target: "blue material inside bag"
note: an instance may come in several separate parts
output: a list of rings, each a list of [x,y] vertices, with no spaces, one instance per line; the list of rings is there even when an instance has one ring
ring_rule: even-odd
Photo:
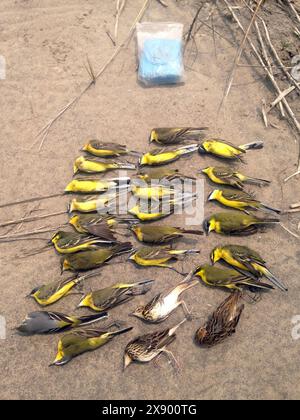
[[[180,41],[172,39],[147,39],[144,43],[142,53],[140,58],[139,73],[139,78],[145,82],[151,84],[172,84],[182,82],[183,72],[182,49],[182,44]]]

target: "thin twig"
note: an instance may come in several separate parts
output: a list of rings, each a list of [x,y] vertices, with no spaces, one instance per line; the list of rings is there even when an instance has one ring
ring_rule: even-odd
[[[289,207],[292,209],[295,209],[300,207],[300,202],[293,204]]]
[[[261,46],[262,54],[264,58],[269,71],[272,75],[274,78],[274,75],[270,60],[267,52],[266,47],[264,43],[260,29],[256,21],[255,24],[255,25],[259,41]],[[281,114],[284,119],[285,115],[285,114],[283,106],[281,101],[279,101],[279,105]]]
[[[36,229],[32,231],[23,232],[15,234],[9,235],[0,236],[0,240],[10,239],[23,238],[29,236],[38,234],[43,233],[47,233],[52,232],[58,229],[57,225],[56,227],[49,228],[51,227],[49,227],[45,229],[45,227],[41,227]]]
[[[284,215],[287,214],[291,214],[300,212],[300,209],[294,209],[290,210],[284,211],[280,214]]]
[[[126,5],[126,1],[128,0],[117,0],[116,7],[116,19],[114,32],[114,36],[116,44],[117,44],[118,35],[119,23],[120,18],[123,11]]]
[[[114,52],[108,60],[96,75],[94,79],[98,80],[106,70],[119,54],[123,48],[124,48],[131,38],[137,24],[143,16],[151,0],[145,0],[143,5],[135,19],[128,33],[123,42],[116,48]],[[89,90],[94,83],[89,81],[89,84],[72,100],[51,120],[41,129],[37,136],[38,137],[42,134],[42,139],[40,145],[39,150],[41,150],[48,135],[50,130],[53,126],[65,113],[68,110],[76,103],[80,100],[83,95]],[[33,145],[37,143],[35,141]]]
[[[238,63],[239,62],[241,57],[244,50],[244,47],[247,41],[249,34],[254,23],[258,12],[264,0],[259,0],[259,2],[252,17],[248,27],[246,31],[244,33],[244,37],[236,54],[233,65],[223,97],[221,103],[219,107],[219,111],[220,111],[223,105],[224,105],[229,94],[233,83],[234,78]],[[232,8],[229,4],[227,0],[223,0],[230,9],[232,10]]]
[[[21,219],[9,221],[5,222],[0,224],[0,228],[17,224],[31,222],[39,220],[46,219],[60,215],[66,214],[69,212],[65,211],[63,211],[59,212],[51,213],[39,216],[25,217]]]
[[[291,230],[281,223],[280,222],[280,226],[286,231],[294,237],[298,239],[300,239],[300,236],[293,232]]]
[[[61,193],[57,193],[59,194],[54,194],[43,196],[35,197],[19,201],[12,202],[3,204],[0,204],[0,209],[2,208],[9,207],[22,204],[38,201],[40,201],[52,198],[59,197],[63,196],[65,194]]]
[[[278,64],[285,75],[300,93],[300,85],[292,76],[286,69],[277,52],[274,46],[271,41],[270,34],[268,30],[267,26],[264,20],[262,19],[261,19],[266,35],[267,40],[271,50],[278,63]]]
[[[299,175],[300,175],[300,169],[296,171],[296,172],[285,179],[284,182],[287,182],[291,179]]]
[[[163,7],[167,8],[169,6],[162,0],[157,0]]]
[[[189,29],[187,34],[186,43],[185,45],[187,45],[191,39],[193,35],[193,31],[199,16],[201,11],[202,10],[204,6],[204,2],[202,2],[195,15]]]
[[[251,40],[250,37],[247,37],[249,43],[253,51],[259,62],[267,74],[273,86],[279,95],[280,94],[282,93],[274,77],[270,72],[265,64],[263,59],[259,53],[256,47]],[[300,134],[300,125],[294,113],[290,107],[286,99],[284,98],[283,97],[282,101],[288,113],[290,118],[294,125],[298,133]],[[247,33],[246,32],[243,26],[237,16],[232,7],[227,0],[223,0],[226,4],[234,19],[237,23],[241,30],[245,33]]]
[[[282,91],[282,92],[269,106],[267,112],[268,114],[280,101],[281,103],[282,99],[289,95],[289,94],[295,90],[295,87],[293,86],[291,86],[286,89],[287,90]]]
[[[285,0],[288,5],[295,16],[298,22],[299,24],[300,22],[300,17],[296,9],[291,0]]]

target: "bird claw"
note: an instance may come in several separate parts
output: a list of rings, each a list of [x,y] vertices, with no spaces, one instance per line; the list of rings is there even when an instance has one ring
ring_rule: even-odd
[[[191,321],[195,320],[200,319],[200,316],[197,314],[192,312],[192,313],[187,314],[186,317],[187,321]]]

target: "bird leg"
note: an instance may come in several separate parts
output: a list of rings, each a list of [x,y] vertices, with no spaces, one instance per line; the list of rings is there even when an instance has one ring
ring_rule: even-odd
[[[254,293],[254,296],[252,296],[246,292],[244,290],[242,297],[247,303],[251,304],[255,304],[259,302],[262,298],[260,294],[258,293]]]
[[[174,370],[175,368],[176,373],[180,373],[181,369],[179,364],[177,360],[171,351],[166,349],[163,349],[162,352],[166,354],[170,362],[173,366]]]
[[[186,301],[180,301],[179,304],[182,308],[185,316],[188,321],[190,321],[196,318],[188,308],[185,302]]]

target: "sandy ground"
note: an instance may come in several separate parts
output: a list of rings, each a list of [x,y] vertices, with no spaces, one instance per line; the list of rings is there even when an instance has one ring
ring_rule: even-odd
[[[198,55],[192,69],[187,69],[185,85],[173,88],[159,88],[145,89],[137,83],[136,72],[135,43],[131,43],[99,81],[54,127],[39,154],[37,146],[30,148],[39,129],[86,84],[87,76],[84,64],[87,53],[97,72],[112,53],[113,47],[104,30],[104,24],[113,29],[114,1],[48,0],[2,0],[1,5],[1,53],[7,60],[7,79],[0,82],[1,124],[1,203],[62,191],[72,176],[72,163],[85,139],[91,137],[122,142],[137,150],[147,150],[148,131],[154,126],[210,126],[210,134],[241,144],[258,138],[265,139],[265,150],[248,153],[244,171],[255,176],[273,180],[272,187],[256,190],[261,200],[282,208],[299,200],[299,180],[295,179],[282,186],[282,180],[294,171],[297,158],[297,143],[287,125],[273,114],[272,120],[281,128],[264,129],[259,110],[263,96],[267,101],[273,98],[259,70],[244,66],[238,70],[226,109],[226,114],[216,118],[217,111],[234,55],[236,50],[218,36],[215,55],[211,33],[203,28],[198,37]],[[212,235],[192,245],[201,247],[201,257],[189,258],[183,267],[187,271],[199,263],[208,261],[210,250],[217,244],[237,241],[255,248],[266,258],[272,270],[289,285],[289,293],[273,292],[263,296],[263,301],[254,306],[247,305],[235,336],[221,345],[209,350],[202,350],[193,345],[193,336],[203,319],[188,322],[179,330],[177,339],[170,347],[182,365],[182,373],[176,376],[163,357],[157,369],[152,365],[134,365],[122,373],[122,356],[126,343],[134,336],[161,328],[146,325],[127,316],[139,303],[147,301],[157,292],[166,291],[180,280],[180,276],[167,270],[152,269],[141,271],[128,264],[104,268],[102,277],[89,280],[86,287],[95,289],[122,279],[152,278],[157,280],[153,290],[147,295],[111,311],[111,318],[126,320],[135,328],[132,332],[117,339],[101,349],[78,358],[63,368],[47,368],[55,355],[58,336],[24,338],[13,335],[13,329],[27,313],[38,309],[36,303],[24,297],[36,286],[60,277],[59,258],[53,251],[25,259],[16,258],[30,245],[23,242],[1,246],[1,282],[0,313],[7,319],[7,339],[0,341],[1,397],[5,399],[158,399],[296,399],[300,397],[299,343],[291,338],[292,318],[300,313],[298,269],[300,258],[299,242],[279,227],[249,238],[227,239]],[[204,319],[227,295],[221,290],[213,290],[200,285],[185,297],[187,304]],[[171,0],[167,10],[154,1],[145,16],[146,20],[181,21],[188,25],[193,15],[190,9]],[[124,37],[142,2],[129,0],[120,25],[120,38]],[[214,162],[211,158],[195,157],[180,162],[180,169],[190,175]],[[41,214],[65,209],[69,198],[63,197],[42,202],[39,209]],[[1,221],[23,216],[34,208],[32,204],[0,210]],[[78,302],[79,296],[70,296],[54,305],[52,309],[71,314]],[[67,218],[63,217],[24,226],[23,231],[66,222]],[[230,38],[235,39],[227,23],[216,17],[215,26]],[[172,326],[183,318],[179,309],[165,324]],[[296,229],[298,218],[283,219],[291,229]],[[206,215],[218,208],[212,205],[206,205]],[[43,246],[45,242],[36,240],[32,242],[34,248]],[[167,222],[177,224],[179,220],[172,218]],[[206,183],[206,195],[212,187]]]

